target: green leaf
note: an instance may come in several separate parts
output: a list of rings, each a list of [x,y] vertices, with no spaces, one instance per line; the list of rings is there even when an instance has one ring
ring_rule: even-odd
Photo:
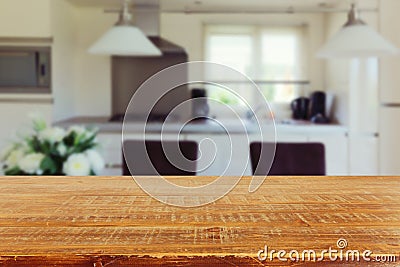
[[[9,169],[5,171],[5,175],[11,176],[20,175],[24,175],[24,174],[18,167],[14,167],[14,168]]]
[[[70,147],[74,145],[74,141],[76,136],[76,133],[74,132],[72,132],[65,137],[64,138],[63,140],[65,145],[68,147]]]
[[[33,136],[33,137],[26,140],[27,143],[29,147],[32,152],[46,152],[44,151],[43,150],[43,145],[40,141],[37,136]]]
[[[57,172],[57,165],[56,163],[51,157],[47,156],[42,160],[40,167],[43,171],[43,172],[51,174],[56,174]]]
[[[79,143],[73,147],[73,149],[72,153],[81,153],[96,146],[96,141],[95,143],[96,134],[92,135],[87,139],[82,142]]]
[[[45,120],[41,119],[34,119],[33,122],[33,127],[36,132],[39,132],[44,130],[45,128],[46,130],[47,125]]]

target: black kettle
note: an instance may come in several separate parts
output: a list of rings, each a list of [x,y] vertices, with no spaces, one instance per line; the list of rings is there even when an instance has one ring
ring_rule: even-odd
[[[292,116],[293,119],[298,120],[306,120],[308,119],[309,109],[310,99],[305,97],[301,97],[296,99],[291,102]]]

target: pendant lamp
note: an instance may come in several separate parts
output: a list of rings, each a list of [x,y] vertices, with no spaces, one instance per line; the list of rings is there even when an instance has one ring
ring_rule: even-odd
[[[150,41],[140,29],[132,24],[132,16],[129,10],[129,0],[125,0],[120,15],[119,21],[89,48],[88,52],[92,54],[103,55],[130,56],[161,56],[162,52]]]
[[[354,4],[352,4],[351,9],[348,15],[348,20],[341,30],[332,37],[317,53],[317,57],[324,58],[349,58],[378,57],[397,54],[398,50],[395,46],[385,39],[373,29],[370,27],[358,17],[358,13]]]

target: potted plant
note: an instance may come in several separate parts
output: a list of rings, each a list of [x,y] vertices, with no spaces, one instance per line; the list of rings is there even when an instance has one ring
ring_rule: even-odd
[[[73,126],[68,129],[64,129],[59,127],[48,127],[44,120],[37,118],[33,120],[33,133],[9,145],[2,153],[0,159],[2,166],[5,175],[54,175],[83,176],[99,174],[104,167],[104,160],[96,149],[98,145],[96,138],[97,134],[97,129],[90,129],[80,126]]]

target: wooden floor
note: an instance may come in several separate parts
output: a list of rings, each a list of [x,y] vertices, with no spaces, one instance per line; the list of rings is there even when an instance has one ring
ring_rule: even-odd
[[[223,198],[205,206],[194,208],[184,208],[169,206],[150,197],[139,188],[131,177],[0,177],[0,266],[125,266],[132,264],[136,266],[159,265],[182,266],[193,265],[224,266],[297,265],[320,266],[321,262],[267,260],[261,261],[256,254],[267,245],[270,250],[298,251],[315,250],[320,257],[321,251],[330,248],[337,249],[337,239],[345,239],[347,243],[345,250],[373,251],[372,258],[376,256],[396,257],[396,262],[386,262],[387,266],[400,266],[400,177],[268,177],[259,190],[254,193],[247,192],[251,177],[242,178],[236,188]],[[213,181],[213,177],[169,178],[177,183],[204,184]],[[342,265],[354,266],[356,262],[340,261],[331,262],[325,255],[324,264],[333,266]],[[386,266],[376,262],[366,262],[361,259],[360,266]]]

